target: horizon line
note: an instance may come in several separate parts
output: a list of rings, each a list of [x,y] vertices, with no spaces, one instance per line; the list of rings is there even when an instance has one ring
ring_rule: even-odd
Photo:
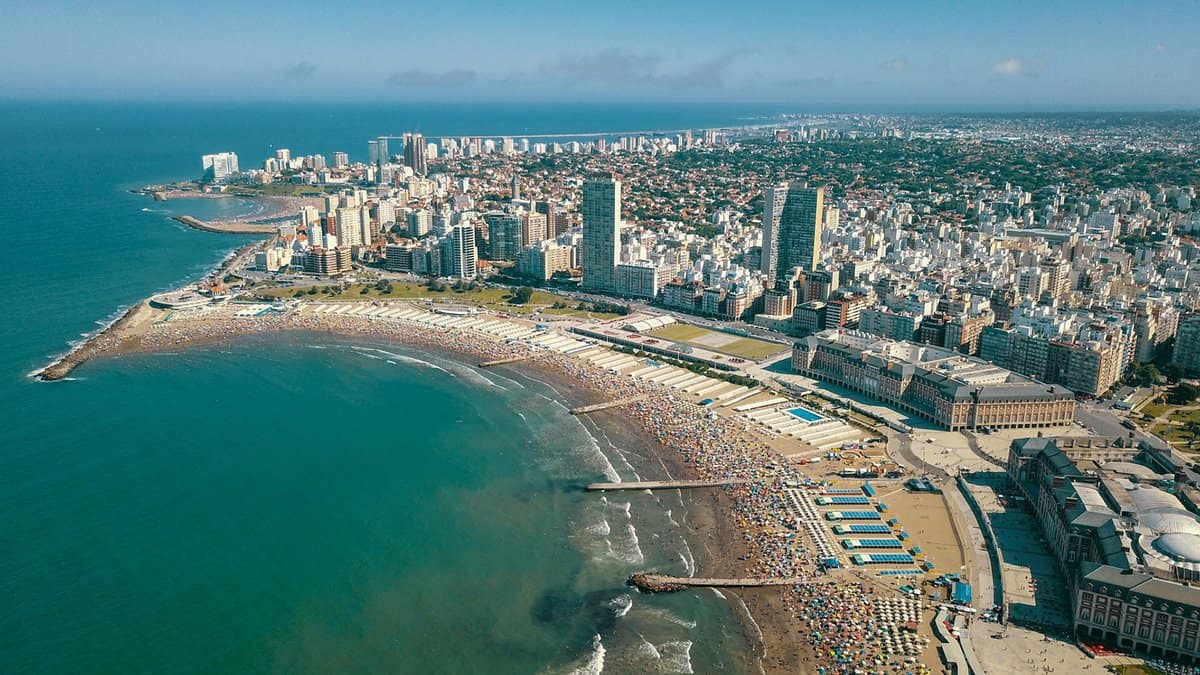
[[[1159,103],[1134,105],[1110,103],[1084,104],[1074,103],[1046,104],[958,103],[901,104],[875,103],[852,104],[840,103],[804,103],[773,101],[694,101],[628,100],[619,101],[567,100],[516,101],[510,100],[408,100],[365,99],[333,102],[323,100],[297,99],[245,99],[233,98],[221,100],[180,98],[162,99],[140,98],[68,98],[46,97],[0,97],[0,104],[49,104],[174,105],[205,105],[214,107],[248,105],[299,105],[324,107],[371,106],[413,107],[418,106],[503,106],[507,107],[578,106],[628,107],[653,106],[748,108],[781,108],[771,114],[875,114],[886,115],[977,114],[1000,113],[1008,114],[1139,113],[1200,113],[1200,104],[1173,104]],[[747,112],[766,113],[759,109]]]

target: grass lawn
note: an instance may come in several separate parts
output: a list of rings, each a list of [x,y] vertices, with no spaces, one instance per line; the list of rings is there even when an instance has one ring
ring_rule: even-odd
[[[742,338],[722,346],[717,351],[753,360],[757,360],[783,351],[788,348],[783,345],[750,338]]]
[[[1172,408],[1172,406],[1165,404],[1149,404],[1143,407],[1138,411],[1142,414],[1149,415],[1154,418],[1161,416]]]
[[[1178,410],[1171,413],[1167,418],[1171,421],[1185,424],[1190,421],[1200,422],[1200,410],[1190,410],[1186,411]]]
[[[648,332],[650,336],[676,342],[683,342],[698,348],[751,360],[757,360],[784,351],[785,346],[752,338],[739,338],[732,336],[730,341],[718,346],[705,344],[697,339],[711,334],[726,335],[721,333],[704,328],[681,323],[676,323]]]
[[[667,340],[678,342],[686,342],[710,333],[711,331],[703,328],[681,323],[674,323],[649,332],[649,335]]]
[[[306,300],[324,302],[409,299],[428,299],[482,306],[500,312],[525,315],[539,309],[547,313],[584,317],[609,318],[617,315],[576,310],[574,303],[567,308],[557,309],[550,308],[555,302],[563,302],[565,298],[543,291],[535,290],[529,302],[523,305],[509,304],[508,300],[513,297],[513,291],[506,288],[478,288],[474,290],[456,291],[449,287],[440,291],[431,290],[426,285],[407,282],[391,282],[391,292],[381,292],[372,284],[350,284],[342,293],[331,296],[319,291],[311,296],[305,288],[300,296],[296,296],[297,288],[283,287],[264,289],[256,288],[251,290],[264,296],[287,299],[295,297]]]
[[[1113,665],[1108,667],[1110,671],[1122,675],[1163,675],[1163,671],[1148,665],[1137,664],[1139,665]]]
[[[1181,425],[1155,424],[1149,432],[1172,444],[1176,449],[1186,452],[1195,452],[1200,451],[1200,435],[1196,439],[1197,443],[1191,446],[1188,445],[1193,439],[1191,434]]]

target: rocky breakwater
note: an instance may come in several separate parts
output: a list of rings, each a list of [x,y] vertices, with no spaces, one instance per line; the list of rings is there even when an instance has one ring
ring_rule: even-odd
[[[673,592],[685,590],[689,587],[685,584],[669,581],[670,578],[663,575],[652,573],[638,573],[631,576],[626,584],[637,588],[644,592],[652,593]]]

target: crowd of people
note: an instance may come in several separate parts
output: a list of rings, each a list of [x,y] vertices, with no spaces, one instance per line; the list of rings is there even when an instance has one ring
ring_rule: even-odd
[[[826,673],[919,672],[921,666],[897,662],[881,665],[872,650],[862,649],[863,633],[874,620],[877,589],[848,575],[830,576],[821,569],[806,533],[798,529],[783,493],[783,483],[808,479],[771,449],[762,436],[740,417],[718,415],[685,399],[671,389],[600,368],[585,359],[541,350],[530,361],[556,371],[606,400],[639,397],[620,411],[659,443],[675,451],[699,480],[743,479],[724,488],[734,511],[730,514],[748,549],[746,576],[802,578],[807,582],[785,588],[784,607],[798,621],[798,633],[811,649],[809,658]],[[421,323],[299,311],[272,313],[249,317],[235,315],[233,309],[219,309],[154,325],[140,336],[140,348],[149,350],[169,348],[244,335],[288,330],[326,332],[396,341],[456,352],[481,361],[529,354],[530,346],[466,330],[440,329]]]

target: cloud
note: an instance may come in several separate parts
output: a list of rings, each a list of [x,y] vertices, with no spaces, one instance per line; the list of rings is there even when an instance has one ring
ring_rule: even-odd
[[[1153,51],[1157,53],[1161,53],[1167,51],[1167,47],[1163,42],[1158,42],[1153,46]]]
[[[730,67],[756,50],[740,49],[729,50],[685,67],[667,70],[662,67],[664,59],[659,55],[648,53],[637,53],[614,48],[610,48],[595,53],[576,56],[561,56],[554,60],[543,63],[537,70],[539,77],[552,79],[565,84],[589,84],[660,87],[671,89],[717,89],[725,86],[725,78]]]
[[[993,76],[1008,78],[1023,77],[1037,77],[1045,68],[1045,63],[1040,59],[1025,60],[1015,57],[1010,57],[993,64],[990,71]]]
[[[893,73],[900,74],[907,72],[910,68],[910,63],[905,57],[898,57],[897,58],[881,63],[878,67],[882,70]]]
[[[465,86],[475,83],[477,79],[477,71],[465,69],[453,69],[442,72],[436,72],[414,69],[391,74],[384,80],[387,85],[417,88],[452,88]]]
[[[309,79],[316,73],[318,66],[308,61],[302,61],[286,67],[281,72],[282,76],[289,79]]]

